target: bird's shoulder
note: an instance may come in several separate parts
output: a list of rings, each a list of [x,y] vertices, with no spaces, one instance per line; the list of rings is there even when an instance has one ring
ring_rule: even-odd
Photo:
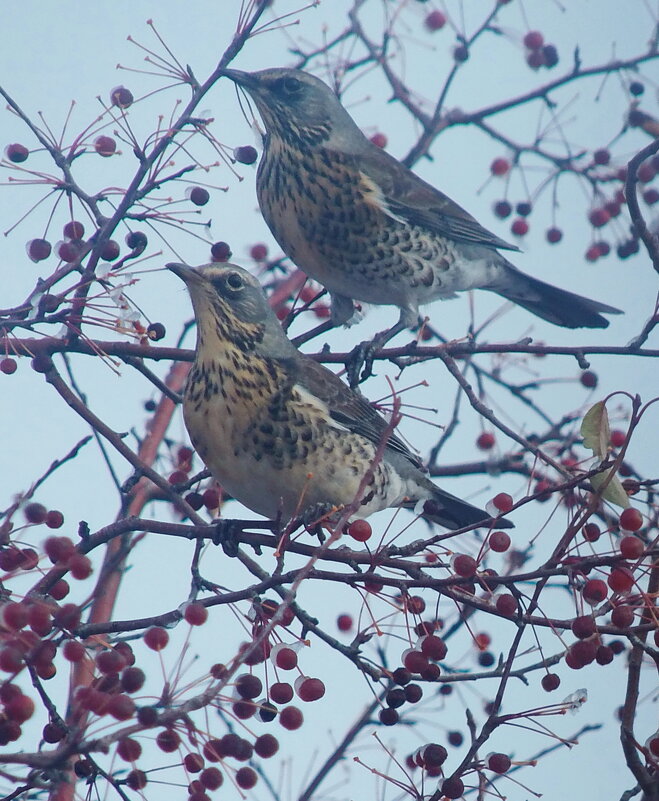
[[[373,408],[369,402],[360,394],[352,390],[334,373],[313,359],[300,353],[294,364],[288,367],[288,372],[291,377],[290,391],[292,395],[296,390],[299,396],[308,403],[315,404],[327,414],[328,422],[342,429],[361,436],[377,446],[387,437],[385,453],[397,452],[418,469],[423,469],[423,463],[390,428],[389,422]]]
[[[465,243],[509,250],[520,250],[517,246],[507,242],[485,228],[467,211],[445,194],[421,178],[388,153],[367,141],[367,146],[359,153],[353,156],[355,167],[362,174],[365,184],[375,188],[385,213],[409,224],[419,226],[439,235]]]

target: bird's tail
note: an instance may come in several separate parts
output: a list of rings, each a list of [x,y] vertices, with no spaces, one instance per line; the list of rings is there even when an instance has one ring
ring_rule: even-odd
[[[498,528],[511,528],[515,525],[506,519],[498,518],[494,520],[488,512],[478,508],[438,487],[430,479],[425,479],[423,486],[428,492],[427,498],[408,505],[427,520],[452,530],[479,524],[484,526],[494,525]]]
[[[606,328],[610,322],[601,314],[622,314],[619,309],[556,287],[534,278],[520,271],[507,261],[502,274],[496,285],[487,288],[523,307],[539,317],[557,325],[569,328]]]

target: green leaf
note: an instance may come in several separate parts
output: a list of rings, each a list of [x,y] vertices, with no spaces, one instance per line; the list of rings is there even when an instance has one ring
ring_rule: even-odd
[[[583,438],[584,446],[592,450],[595,457],[603,461],[609,456],[610,430],[607,411],[604,402],[600,401],[593,405],[585,415],[581,425],[580,432]],[[608,483],[601,495],[603,499],[624,508],[629,507],[629,498],[617,475],[613,474],[612,468],[591,477],[591,483],[597,493],[608,479]]]
[[[610,431],[607,411],[604,402],[600,401],[593,405],[585,415],[581,425],[580,432],[583,438],[584,446],[592,450],[595,456],[602,460],[607,457],[610,438]]]
[[[621,507],[626,508],[630,505],[628,496],[620,480],[617,475],[613,475],[610,481],[601,496],[603,499]],[[612,472],[612,468],[591,477],[591,482],[596,492],[602,486]]]

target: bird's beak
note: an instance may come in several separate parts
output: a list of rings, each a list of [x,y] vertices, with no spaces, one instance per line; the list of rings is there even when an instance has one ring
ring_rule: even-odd
[[[254,89],[258,87],[258,82],[252,73],[236,70],[227,69],[222,74],[227,77],[235,83],[247,90]]]
[[[185,264],[181,263],[169,263],[164,266],[187,284],[188,282],[201,279],[196,269]]]

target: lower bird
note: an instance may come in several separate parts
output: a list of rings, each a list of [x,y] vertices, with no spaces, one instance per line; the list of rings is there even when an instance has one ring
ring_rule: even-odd
[[[497,250],[520,250],[481,226],[467,211],[366,138],[329,86],[311,74],[299,70],[276,68],[251,73],[227,69],[224,74],[251,95],[265,124],[264,148],[257,174],[256,187],[261,212],[279,245],[298,267],[327,288],[332,297],[332,320],[335,325],[346,323],[354,314],[354,300],[383,305],[399,306],[400,322],[377,340],[381,345],[395,333],[418,324],[418,306],[465,290],[484,289],[498,294],[553,324],[570,328],[605,328],[609,321],[602,315],[622,313],[615,307],[563,290],[521,272]]]
[[[184,394],[183,411],[185,424],[197,453],[223,488],[246,507],[272,520],[333,521],[347,507],[359,518],[390,507],[414,508],[423,516],[452,530],[489,521],[490,514],[438,488],[424,473],[422,463],[395,434],[385,418],[330,370],[298,351],[284,333],[256,278],[233,264],[212,264],[195,268],[174,262],[166,267],[185,282],[192,300],[197,326],[197,347]],[[510,521],[497,520],[497,526],[511,527]]]

